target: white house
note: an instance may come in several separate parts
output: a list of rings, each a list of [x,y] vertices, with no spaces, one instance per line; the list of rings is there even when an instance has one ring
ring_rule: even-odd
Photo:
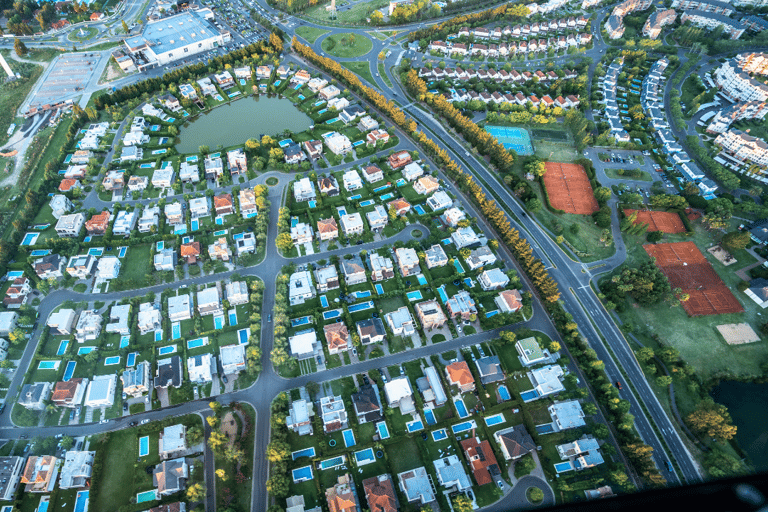
[[[86,407],[103,408],[111,407],[113,405],[116,385],[116,374],[94,376],[89,383],[85,398],[83,405]]]

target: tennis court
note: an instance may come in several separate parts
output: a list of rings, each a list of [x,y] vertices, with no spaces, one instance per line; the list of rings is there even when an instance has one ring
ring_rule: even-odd
[[[546,162],[546,172],[543,178],[549,200],[553,208],[574,214],[590,215],[599,209],[591,184],[583,167],[576,164],[553,162]]]
[[[511,149],[520,155],[533,155],[534,153],[532,142],[528,131],[522,128],[499,126],[486,126],[485,130],[493,136],[507,149]]]
[[[628,217],[637,211],[637,216],[634,224],[648,224],[648,232],[659,231],[665,233],[683,233],[686,231],[678,213],[672,212],[668,212],[645,210],[624,209],[624,214]]]
[[[693,242],[672,243],[643,246],[649,256],[656,259],[656,264],[669,280],[672,288],[679,288],[691,297],[681,305],[689,316],[697,316],[743,312],[743,307]]]

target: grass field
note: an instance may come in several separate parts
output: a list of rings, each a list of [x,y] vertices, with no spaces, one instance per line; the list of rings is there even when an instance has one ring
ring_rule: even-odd
[[[372,50],[372,41],[368,38],[358,34],[346,33],[341,33],[325,38],[322,43],[322,49],[330,55],[342,58],[349,58],[363,56]]]
[[[392,83],[389,77],[386,73],[385,65],[381,62],[379,62],[378,65],[378,71],[382,79],[383,79],[387,86],[392,87]]]
[[[329,32],[329,30],[320,29],[320,28],[304,26],[301,26],[296,29],[296,33],[300,36],[305,39],[310,43],[314,43],[320,36]]]
[[[8,57],[9,52],[4,51],[3,54],[12,70],[21,74],[26,78],[13,82],[3,83],[0,87],[0,144],[5,144],[8,140],[7,131],[10,125],[14,121],[18,109],[40,76],[43,70],[42,66],[18,62]]]
[[[617,172],[617,169],[605,169],[605,174],[610,178],[614,179],[625,180],[644,181],[649,182],[653,181],[652,176],[648,172],[644,171],[640,171],[641,175],[636,177],[631,177],[623,175],[619,175]]]
[[[579,158],[579,154],[572,145],[565,143],[559,143],[535,139],[534,142],[535,156],[547,160],[561,162],[572,162]]]
[[[362,79],[366,81],[373,86],[376,85],[374,81],[373,77],[370,71],[370,67],[368,61],[363,61],[361,62],[346,62],[342,63],[343,66],[352,71],[356,74]]]
[[[357,25],[366,24],[366,20],[370,13],[389,4],[387,0],[375,0],[371,2],[362,2],[356,4],[350,8],[347,8],[343,5],[337,4],[337,16],[335,22],[340,24]],[[326,23],[330,21],[330,15],[326,9],[327,4],[322,4],[310,9],[305,12],[305,16]]]

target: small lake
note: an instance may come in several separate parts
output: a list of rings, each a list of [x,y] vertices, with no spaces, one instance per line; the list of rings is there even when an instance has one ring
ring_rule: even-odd
[[[721,381],[719,385],[712,389],[710,395],[717,402],[727,407],[737,428],[737,434],[736,438],[741,448],[749,457],[757,471],[768,471],[768,417],[768,384],[761,384],[733,381]]]
[[[224,147],[243,143],[250,138],[258,138],[262,135],[275,136],[287,129],[295,133],[304,131],[313,124],[312,119],[302,112],[288,99],[263,95],[246,97],[220,106],[199,115],[180,128],[175,147],[179,153],[197,153],[200,146],[205,144],[213,151],[220,145]]]

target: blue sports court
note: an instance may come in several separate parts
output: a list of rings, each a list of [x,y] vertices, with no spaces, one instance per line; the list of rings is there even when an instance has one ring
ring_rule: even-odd
[[[533,155],[534,153],[530,135],[525,129],[513,127],[495,126],[486,126],[485,130],[492,135],[507,149],[511,149],[520,155]]]

